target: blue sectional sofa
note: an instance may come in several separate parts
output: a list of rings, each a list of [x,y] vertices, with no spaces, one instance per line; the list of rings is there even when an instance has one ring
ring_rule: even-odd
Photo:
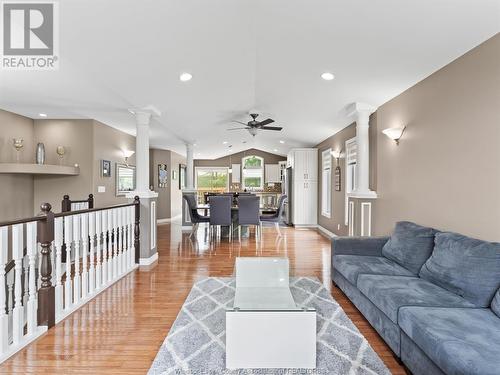
[[[398,222],[391,237],[337,237],[332,239],[332,280],[349,298],[384,339],[394,352],[412,373],[417,375],[450,374],[500,375],[500,243],[493,243],[470,238],[456,233],[442,232],[409,222]]]

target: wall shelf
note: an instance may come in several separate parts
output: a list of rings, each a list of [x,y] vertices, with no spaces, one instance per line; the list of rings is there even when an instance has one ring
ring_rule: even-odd
[[[37,164],[15,163],[0,163],[0,174],[21,174],[44,175],[59,175],[74,176],[79,175],[80,171],[79,167],[70,166],[50,165],[45,164],[41,165]]]

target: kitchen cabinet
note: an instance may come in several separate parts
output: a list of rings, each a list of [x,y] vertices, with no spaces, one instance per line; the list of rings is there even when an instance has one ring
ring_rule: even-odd
[[[279,183],[280,181],[280,172],[279,165],[277,164],[265,164],[265,182],[268,183]]]
[[[293,168],[292,176],[293,180],[293,186],[291,207],[293,214],[292,221],[295,226],[317,226],[318,188],[318,150],[313,148],[302,149],[292,149],[288,155],[287,164]]]

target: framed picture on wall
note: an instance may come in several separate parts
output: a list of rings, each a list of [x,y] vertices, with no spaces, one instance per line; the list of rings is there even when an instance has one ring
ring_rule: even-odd
[[[180,164],[179,167],[179,189],[181,190],[186,188],[186,165]]]
[[[167,185],[168,180],[168,176],[167,165],[165,164],[158,164],[158,187],[161,188],[165,188]]]
[[[120,164],[116,163],[116,196],[123,196],[127,193],[136,189],[136,179],[135,166]]]
[[[335,169],[335,190],[337,191],[341,191],[341,170],[340,166],[337,166]]]
[[[107,160],[101,160],[101,176],[104,177],[111,177],[111,161]]]

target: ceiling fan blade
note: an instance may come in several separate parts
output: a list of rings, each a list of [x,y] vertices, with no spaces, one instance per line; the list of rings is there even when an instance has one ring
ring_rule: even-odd
[[[240,121],[234,120],[230,121],[236,123],[241,124],[246,126],[249,124]]]
[[[268,130],[281,131],[282,129],[282,127],[262,127],[259,129],[264,130]]]
[[[272,123],[275,121],[269,118],[265,120],[264,120],[260,122],[259,121],[259,126],[261,126],[261,127]]]
[[[240,130],[247,129],[251,129],[248,127],[244,127],[240,128],[236,128],[226,129],[227,131]]]

